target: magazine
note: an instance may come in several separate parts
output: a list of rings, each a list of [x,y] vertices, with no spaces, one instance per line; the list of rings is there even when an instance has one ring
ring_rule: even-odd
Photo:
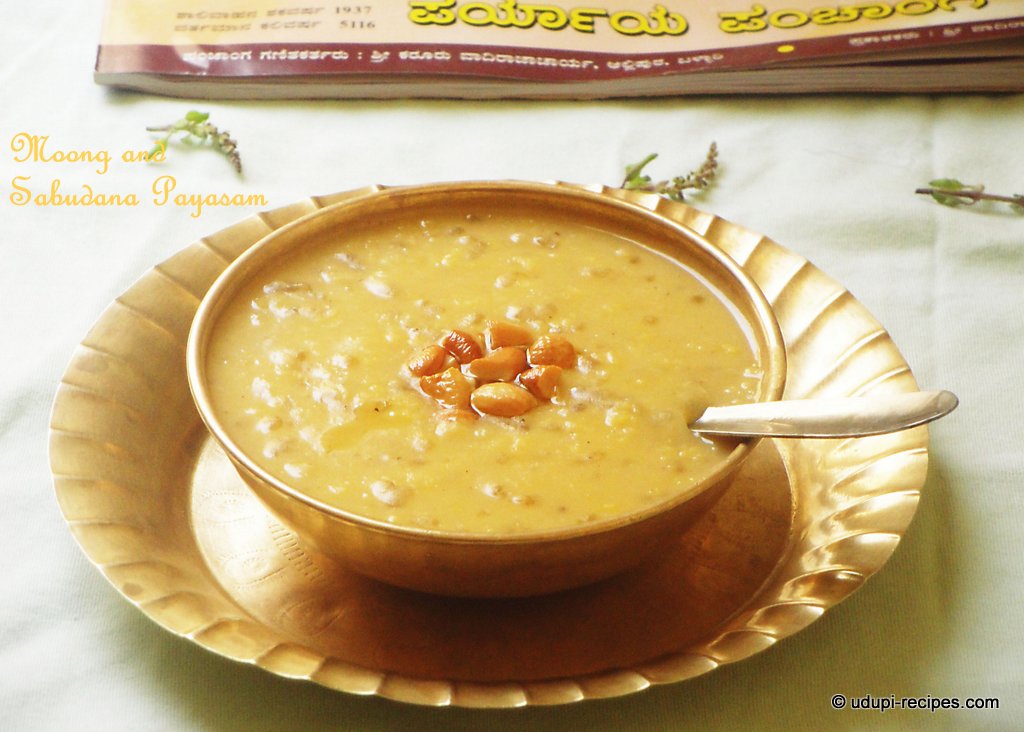
[[[156,4],[125,0],[108,0],[96,65],[97,83],[177,96],[221,98],[523,97],[572,98],[733,93],[1024,91],[1024,0],[911,0],[827,5],[807,0],[703,3],[696,0],[556,0],[535,3],[518,0],[227,0],[169,0]]]

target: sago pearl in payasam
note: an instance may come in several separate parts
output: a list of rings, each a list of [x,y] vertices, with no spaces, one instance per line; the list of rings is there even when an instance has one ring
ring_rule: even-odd
[[[459,533],[509,535],[571,527],[629,513],[682,493],[714,468],[733,447],[696,436],[686,426],[705,406],[754,401],[762,375],[747,337],[726,299],[682,265],[616,235],[545,215],[515,217],[479,212],[371,225],[324,247],[294,252],[256,275],[225,309],[210,343],[208,371],[214,406],[229,436],[267,472],[307,495],[351,513],[400,526]]]

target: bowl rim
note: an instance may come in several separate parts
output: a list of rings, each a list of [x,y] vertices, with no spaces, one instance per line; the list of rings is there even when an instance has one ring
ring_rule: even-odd
[[[764,352],[757,355],[763,376],[758,402],[781,399],[786,380],[786,352],[779,322],[762,290],[734,259],[694,230],[640,204],[580,188],[529,181],[478,181],[435,182],[405,186],[384,186],[311,212],[265,235],[227,265],[203,296],[190,327],[186,347],[186,372],[192,399],[206,428],[231,459],[277,493],[335,519],[368,531],[444,544],[516,545],[566,541],[606,533],[665,514],[700,495],[737,467],[762,438],[742,439],[713,470],[688,488],[658,503],[591,523],[505,535],[450,531],[393,524],[334,506],[298,490],[261,467],[234,441],[217,416],[205,377],[206,345],[221,308],[247,279],[244,275],[252,265],[256,271],[264,263],[253,265],[252,260],[267,256],[277,241],[294,236],[296,232],[330,216],[335,212],[408,197],[428,196],[447,191],[493,195],[500,193],[563,197],[568,200],[582,200],[639,218],[686,240],[709,257],[740,286],[755,317],[749,320],[765,340]]]

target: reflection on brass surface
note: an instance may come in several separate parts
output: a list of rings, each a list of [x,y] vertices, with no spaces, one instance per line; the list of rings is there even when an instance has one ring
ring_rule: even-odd
[[[500,707],[557,703],[628,694],[653,684],[683,680],[752,655],[806,626],[857,588],[887,561],[914,514],[927,465],[927,430],[922,427],[890,435],[834,441],[763,441],[721,502],[658,562],[592,587],[527,600],[475,601],[435,598],[389,587],[358,577],[307,547],[262,509],[212,442],[194,410],[184,374],[184,342],[199,299],[227,263],[261,236],[317,208],[374,188],[310,200],[251,218],[192,245],[153,269],[108,308],[74,354],[56,397],[51,422],[51,465],[61,510],[83,550],[121,593],[162,626],[226,657],[251,662],[282,676],[310,679],[332,688],[422,704]],[[644,194],[590,187],[609,196],[627,198],[691,227],[732,255],[758,282],[779,316],[791,367],[785,398],[891,393],[917,389],[912,374],[884,329],[845,289],[801,258],[757,234],[687,206]]]
[[[714,629],[723,616],[737,611],[767,578],[785,544],[789,527],[790,491],[784,468],[770,442],[760,448],[715,509],[675,543],[661,560],[587,588],[526,600],[471,600],[446,598],[403,590],[367,579],[303,545],[295,535],[270,518],[214,442],[206,442],[192,484],[192,519],[198,544],[218,582],[257,619],[298,643],[353,663],[409,676],[482,681],[530,681],[595,673],[609,667],[629,667],[697,641]]]

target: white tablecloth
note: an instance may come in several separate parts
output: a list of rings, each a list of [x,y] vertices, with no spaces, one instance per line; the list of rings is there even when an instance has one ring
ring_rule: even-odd
[[[0,31],[0,139],[0,303],[0,472],[4,477],[0,540],[4,571],[0,619],[0,726],[8,730],[450,730],[492,728],[523,730],[838,729],[1021,729],[1024,725],[1024,610],[1021,370],[1024,356],[1024,217],[994,206],[952,211],[913,194],[913,188],[941,175],[986,184],[992,191],[1024,192],[1024,97],[834,97],[698,99],[578,103],[464,102],[210,103],[111,93],[90,81],[101,4],[43,1],[6,8]],[[153,140],[144,127],[171,121],[192,107],[205,110],[238,138],[246,170],[242,179],[215,153],[178,146],[160,172],[174,175],[181,190],[262,193],[269,209],[304,197],[367,185],[458,179],[523,179],[618,183],[624,165],[655,151],[661,154],[651,172],[667,176],[696,167],[711,139],[721,147],[721,173],[713,189],[692,203],[767,235],[809,259],[850,289],[887,327],[923,386],[958,392],[963,406],[932,429],[930,474],[915,521],[888,565],[857,593],[805,630],[764,653],[686,683],[662,686],[622,699],[510,712],[425,709],[338,693],[222,659],[155,626],[112,589],[79,551],[56,506],[47,461],[48,409],[69,355],[101,311],[142,272],[192,241],[255,212],[247,207],[211,208],[194,218],[187,209],[148,203],[154,167],[115,160],[104,175],[81,163],[17,162],[9,144],[19,132],[49,136],[49,149],[146,150]],[[987,711],[833,711],[829,699],[834,695],[997,697],[1001,708]],[[141,205],[104,208],[15,206],[10,198],[17,177],[36,194],[60,177],[64,191],[136,192]]]

